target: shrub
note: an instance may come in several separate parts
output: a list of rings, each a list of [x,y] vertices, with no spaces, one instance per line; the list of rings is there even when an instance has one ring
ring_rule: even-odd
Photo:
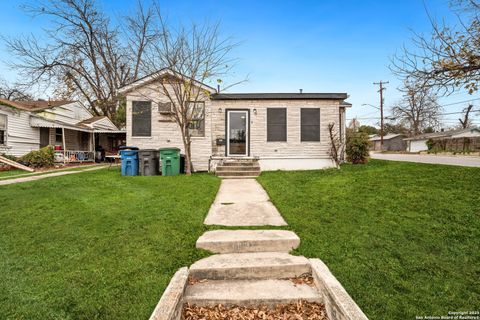
[[[368,134],[360,132],[352,133],[347,136],[346,151],[347,156],[347,160],[353,164],[364,164],[368,162],[369,152],[369,138]]]
[[[18,162],[19,160],[16,156],[5,154],[4,153],[0,154],[0,156],[1,156],[10,160]]]
[[[54,162],[54,151],[51,146],[47,146],[38,150],[32,151],[22,157],[21,160],[22,162],[31,167],[37,168],[53,166]]]
[[[428,150],[428,151],[432,151],[433,147],[434,149],[435,144],[434,140],[430,139],[429,138],[426,142],[426,143]]]

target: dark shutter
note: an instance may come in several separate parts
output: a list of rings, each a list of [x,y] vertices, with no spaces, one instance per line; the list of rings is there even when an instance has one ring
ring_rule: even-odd
[[[267,108],[267,141],[271,142],[272,141],[287,141],[287,123],[286,108]]]
[[[132,101],[132,136],[151,136],[151,105],[152,105],[150,101]]]
[[[301,141],[320,141],[320,108],[301,108]]]

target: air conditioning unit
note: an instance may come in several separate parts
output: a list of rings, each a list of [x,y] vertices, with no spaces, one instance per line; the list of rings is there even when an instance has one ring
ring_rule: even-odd
[[[172,104],[171,102],[159,102],[158,105],[158,109],[159,113],[164,114],[171,114],[173,113]]]

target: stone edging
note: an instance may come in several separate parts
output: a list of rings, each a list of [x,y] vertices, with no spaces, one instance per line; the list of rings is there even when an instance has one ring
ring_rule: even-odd
[[[169,284],[165,290],[153,312],[148,320],[179,320],[181,317],[182,307],[182,303],[181,303],[187,283],[188,279],[188,267],[183,267],[176,272],[172,278]]]
[[[349,295],[338,280],[334,276],[326,265],[319,259],[310,259],[312,270],[312,277],[313,275],[315,285],[322,296],[329,320],[369,320],[359,307]]]

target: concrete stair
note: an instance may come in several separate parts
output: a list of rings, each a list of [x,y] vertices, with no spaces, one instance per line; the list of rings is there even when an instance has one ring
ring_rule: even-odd
[[[231,253],[214,255],[200,260],[196,262],[190,267],[189,274],[193,279],[224,280],[242,280],[265,279],[278,279],[291,278],[311,272],[311,266],[309,260],[302,256],[295,256],[282,252],[250,252],[248,253]]]
[[[196,241],[196,247],[202,249],[208,250],[214,253],[235,253],[258,252],[287,252],[298,247],[300,243],[300,239],[293,231],[279,230],[215,230],[206,232]]]
[[[258,161],[255,159],[230,159],[224,161],[216,167],[216,175],[223,178],[252,178],[256,177],[260,175],[261,171]]]
[[[184,302],[201,306],[214,306],[220,304],[227,306],[257,306],[261,305],[274,306],[278,304],[282,304],[291,303],[300,300],[306,300],[310,302],[321,302],[321,297],[317,290],[313,287],[305,284],[295,284],[289,280],[232,280],[228,281],[216,280],[212,280],[198,283],[187,287],[185,294]]]

